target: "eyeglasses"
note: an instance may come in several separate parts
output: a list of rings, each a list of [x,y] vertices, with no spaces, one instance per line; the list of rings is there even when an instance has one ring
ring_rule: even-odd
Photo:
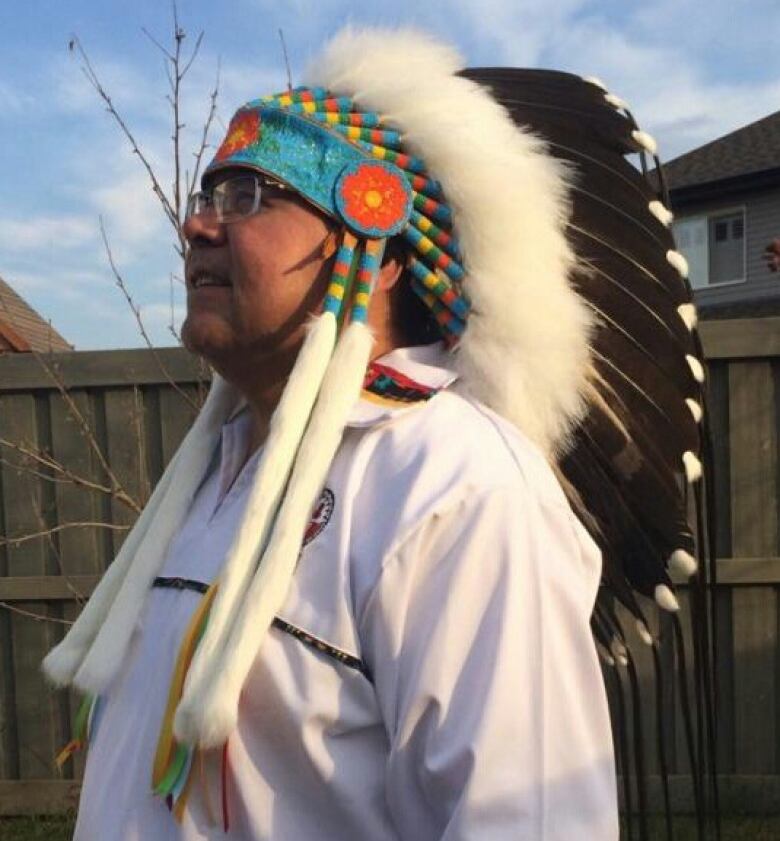
[[[286,186],[266,178],[257,173],[247,173],[228,178],[211,188],[195,193],[189,198],[186,210],[185,221],[197,215],[214,214],[218,223],[230,223],[247,217],[259,211],[263,194],[287,190]]]

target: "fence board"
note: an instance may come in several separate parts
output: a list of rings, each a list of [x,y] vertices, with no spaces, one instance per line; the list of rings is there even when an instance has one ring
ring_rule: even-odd
[[[104,394],[108,459],[115,476],[124,491],[140,505],[149,497],[149,486],[146,461],[143,406],[139,389],[110,389]],[[132,525],[137,516],[132,507],[115,498],[111,503],[112,521],[115,525]],[[126,535],[125,531],[112,531],[113,553],[117,553]]]
[[[45,776],[51,773],[51,763],[56,737],[54,722],[56,705],[46,687],[40,671],[40,661],[53,641],[53,630],[49,623],[34,620],[20,614],[12,614],[10,618],[11,636],[11,653],[15,677],[14,695],[15,705],[15,737],[18,755],[18,774],[21,779]],[[46,525],[40,512],[39,481],[28,471],[5,464],[3,468],[3,498],[4,518],[10,536],[41,532]],[[38,426],[35,399],[32,395],[5,395],[0,400],[0,436],[11,441],[26,442],[32,446],[41,443],[45,446],[48,442],[36,442]],[[6,548],[8,574],[13,576],[48,573],[48,555],[45,538],[40,537],[18,544],[10,543]],[[23,608],[31,613],[47,615],[47,604],[41,600],[23,604]],[[15,459],[17,465],[21,464],[20,459]]]
[[[736,554],[772,554],[777,542],[776,418],[772,372],[769,362],[733,362],[729,372],[730,388],[731,472],[732,547]],[[733,591],[733,626],[734,682],[739,691],[735,699],[735,763],[737,772],[756,773],[776,770],[776,706],[777,678],[775,650],[777,643],[777,605],[775,589],[767,587],[743,587]]]
[[[190,427],[194,419],[194,413],[183,396],[170,386],[159,386],[159,398],[161,421],[162,457],[163,463],[167,465]],[[197,405],[199,398],[197,386],[181,388],[183,392]]]

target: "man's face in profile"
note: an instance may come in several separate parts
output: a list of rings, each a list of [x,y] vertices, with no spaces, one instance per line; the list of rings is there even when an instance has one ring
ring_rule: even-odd
[[[265,185],[261,178],[261,201],[257,211],[234,221],[219,222],[212,208],[194,215],[185,222],[184,230],[189,246],[185,267],[187,294],[187,315],[182,328],[182,340],[188,349],[205,357],[219,367],[221,362],[233,365],[243,357],[260,362],[269,355],[289,351],[294,355],[302,339],[307,316],[319,309],[330,278],[330,261],[322,251],[332,227],[326,217],[293,192]],[[229,168],[217,173],[207,185],[210,190],[228,179],[249,174],[248,170]]]

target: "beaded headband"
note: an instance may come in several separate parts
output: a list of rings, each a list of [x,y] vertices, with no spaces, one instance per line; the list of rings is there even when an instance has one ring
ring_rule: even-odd
[[[448,344],[454,345],[464,330],[470,306],[459,285],[464,276],[461,254],[452,231],[452,212],[444,198],[440,184],[428,176],[424,160],[403,152],[401,135],[387,125],[387,120],[375,112],[359,112],[352,97],[333,97],[324,88],[301,88],[251,101],[237,111],[229,126],[227,135],[204,174],[204,179],[218,170],[233,166],[254,168],[285,183],[345,227],[324,307],[339,318],[349,289],[352,294],[351,320],[365,322],[374,280],[379,269],[387,238],[401,234],[414,250],[408,262],[412,288],[431,310]]]

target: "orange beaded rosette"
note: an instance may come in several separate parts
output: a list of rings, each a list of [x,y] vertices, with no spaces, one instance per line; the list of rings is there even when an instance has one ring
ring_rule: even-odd
[[[260,130],[260,114],[256,111],[244,111],[237,114],[231,122],[227,135],[216,154],[214,160],[218,162],[243,149],[250,145],[258,139]]]
[[[411,205],[411,188],[402,173],[395,167],[382,162],[362,162],[346,168],[339,178],[336,188],[336,204],[346,223],[356,232],[375,237],[389,236],[399,232],[408,219]]]

